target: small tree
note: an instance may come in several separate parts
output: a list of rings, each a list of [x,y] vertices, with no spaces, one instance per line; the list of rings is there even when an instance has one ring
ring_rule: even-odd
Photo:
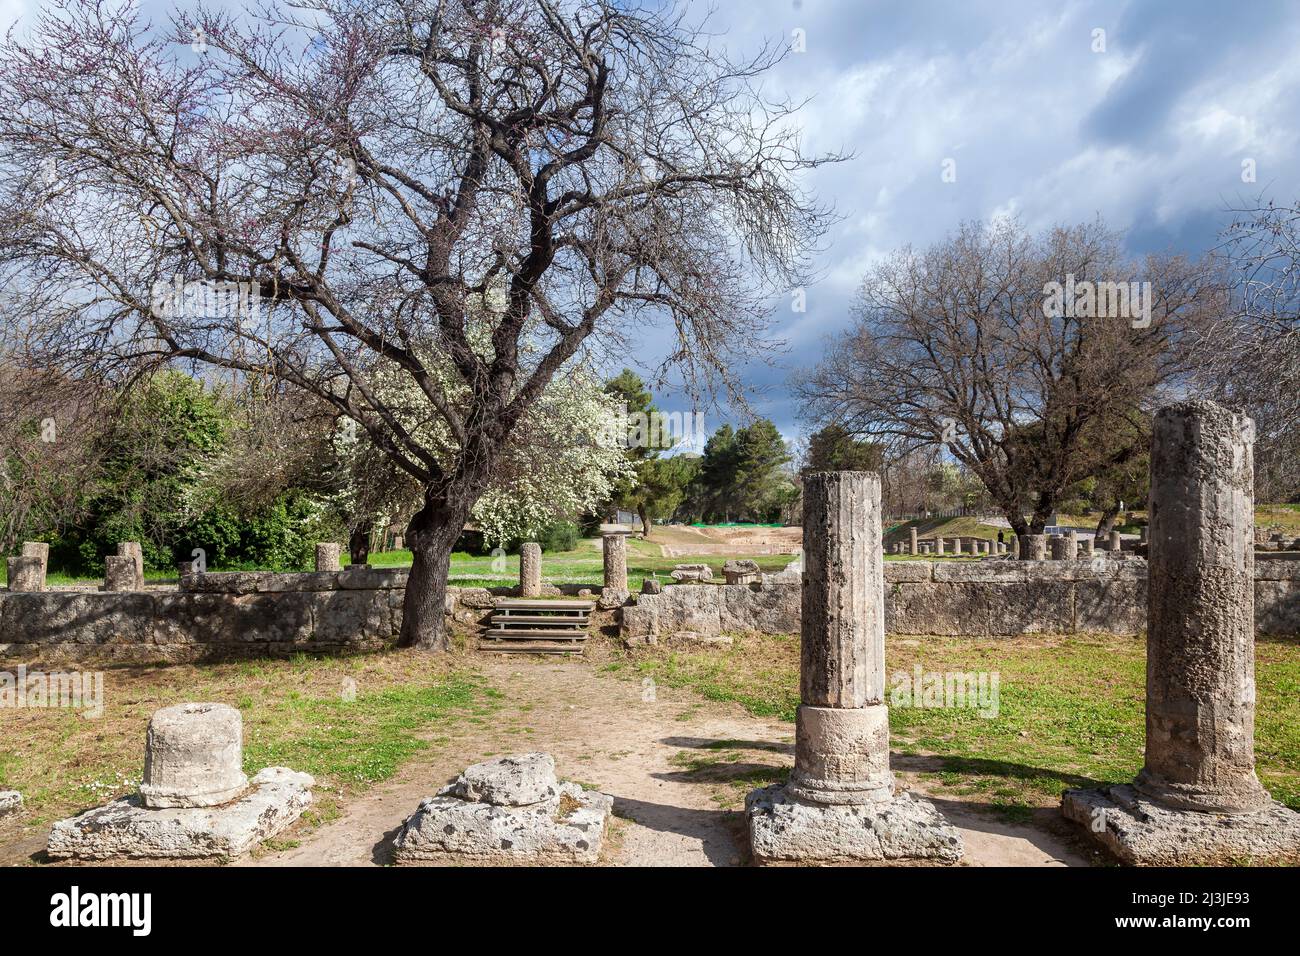
[[[922,449],[944,450],[978,478],[1019,535],[1041,532],[1066,490],[1081,480],[1128,462],[1146,450],[1147,418],[1158,394],[1186,379],[1185,329],[1224,309],[1223,287],[1207,265],[1151,256],[1140,265],[1124,260],[1117,237],[1098,222],[1032,237],[1016,222],[968,225],[922,254],[906,248],[871,272],[863,284],[854,328],[833,343],[824,362],[798,385],[816,418],[841,424],[852,434],[884,443],[893,459]],[[1123,309],[1113,309],[1115,294],[1100,300],[1100,283],[1123,283],[1126,294],[1134,281],[1147,282]],[[1069,308],[1059,308],[1064,290],[1078,291]],[[1143,314],[1133,307],[1144,298],[1149,310]]]
[[[60,293],[25,317],[24,361],[86,374],[128,375],[142,366],[182,360],[283,380],[349,416],[422,491],[406,535],[414,556],[405,597],[401,644],[444,649],[444,597],[451,549],[514,434],[557,373],[593,341],[615,341],[623,328],[661,322],[674,340],[671,357],[692,390],[726,386],[738,358],[762,348],[770,295],[805,281],[804,253],[824,230],[829,215],[799,192],[796,175],[821,161],[801,154],[789,107],[761,99],[756,81],[781,55],[770,49],[738,64],[709,48],[701,25],[674,9],[630,7],[608,0],[310,0],[239,16],[209,10],[175,17],[171,49],[126,5],[64,0],[36,16],[30,44],[11,37],[0,48],[0,160],[14,173],[3,186],[0,256],[9,279]],[[373,386],[388,368],[408,377],[439,421],[434,443],[421,439]],[[471,338],[468,306],[495,287],[506,291],[483,342]],[[425,355],[453,370],[451,380],[435,377]]]

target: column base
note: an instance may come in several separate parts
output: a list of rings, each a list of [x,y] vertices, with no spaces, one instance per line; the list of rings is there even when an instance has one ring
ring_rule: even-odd
[[[885,801],[866,804],[830,804],[806,802],[793,795],[788,787],[780,784],[751,792],[745,800],[752,854],[756,863],[783,862],[806,863],[860,862],[899,860],[928,860],[951,864],[962,858],[963,846],[960,834],[931,803],[902,792]]]
[[[1066,818],[1082,825],[1087,836],[1124,863],[1135,865],[1175,865],[1208,864],[1300,856],[1300,815],[1275,802],[1255,812],[1226,814],[1168,807],[1154,801],[1128,784],[1098,789],[1064,791],[1060,810]]]

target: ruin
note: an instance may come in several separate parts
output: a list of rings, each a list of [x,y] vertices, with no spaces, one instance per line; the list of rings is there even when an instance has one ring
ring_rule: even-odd
[[[539,542],[523,542],[520,547],[519,580],[519,596],[525,598],[534,598],[541,596],[541,547]]]
[[[1145,765],[1132,784],[1064,792],[1062,814],[1084,826],[1088,835],[1126,863],[1169,865],[1214,862],[1243,857],[1258,858],[1300,852],[1300,816],[1272,799],[1255,775],[1253,421],[1209,401],[1191,401],[1166,407],[1156,415],[1152,440],[1151,473]]]
[[[884,634],[885,618],[879,475],[857,472],[820,472],[805,478],[800,686],[801,702],[796,715],[796,764],[788,783],[753,791],[746,801],[751,847],[756,862],[915,859],[958,861],[962,853],[961,838],[930,803],[896,790],[889,764],[888,710],[885,704]]]
[[[537,752],[501,757],[468,767],[457,779],[420,803],[414,814],[405,821],[394,843],[394,858],[398,863],[431,862],[524,863],[594,863],[599,855],[613,802],[611,797],[556,778],[554,757]]]
[[[50,831],[46,850],[51,858],[80,860],[234,858],[292,825],[311,804],[313,777],[281,767],[264,768],[249,782],[242,771],[242,720],[238,709],[219,703],[187,703],[164,708],[154,713],[148,726],[143,780],[138,793],[56,823]]]
[[[45,567],[41,559],[36,556],[25,555],[7,558],[7,570],[8,590],[12,592],[37,593],[45,590]]]
[[[143,552],[141,544],[137,542],[118,542],[117,551],[117,557],[130,559],[133,570],[133,581],[130,587],[121,589],[125,590],[143,590],[145,586]]]
[[[315,571],[320,572],[338,572],[341,568],[341,547],[339,543],[333,542],[322,542],[315,545]]]

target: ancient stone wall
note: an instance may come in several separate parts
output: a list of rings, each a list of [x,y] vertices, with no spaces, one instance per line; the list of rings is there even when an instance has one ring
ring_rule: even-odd
[[[886,630],[891,634],[992,637],[1039,633],[1138,633],[1146,627],[1147,562],[1134,558],[1123,560],[1060,562],[885,562]],[[623,609],[623,634],[631,643],[650,643],[675,635],[708,637],[726,632],[799,633],[800,601],[798,585],[769,577],[763,586],[672,586],[657,595],[641,595],[637,607]],[[1300,561],[1258,560],[1255,567],[1256,631],[1273,635],[1300,635]]]
[[[70,589],[26,593],[0,589],[0,656],[16,659],[61,658],[136,661],[184,661],[231,657],[373,650],[393,642],[399,630],[406,571],[359,568],[303,574],[219,573],[186,576],[180,586],[121,591]],[[1090,562],[885,562],[886,630],[897,635],[1012,636],[1024,633],[1136,633],[1146,626],[1146,561],[1132,558],[1103,564]],[[797,634],[800,629],[800,592],[797,573],[781,573],[749,585],[672,585],[657,594],[639,594],[637,605],[622,608],[622,636],[634,643],[651,643],[676,635],[709,637],[742,632]],[[1258,560],[1255,565],[1255,607],[1257,631],[1276,635],[1300,635],[1300,560]],[[448,588],[448,616],[465,626],[479,624],[496,596],[514,589]],[[543,594],[578,593],[584,587],[542,587]]]

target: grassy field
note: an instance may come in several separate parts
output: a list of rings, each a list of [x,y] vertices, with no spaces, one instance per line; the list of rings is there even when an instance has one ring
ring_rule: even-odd
[[[959,794],[980,794],[1011,818],[1025,817],[1032,807],[1054,805],[1065,787],[1129,781],[1143,764],[1145,648],[1143,639],[1089,636],[987,640],[929,637],[920,640],[888,639],[889,688],[919,664],[925,672],[995,672],[999,675],[997,716],[983,718],[975,710],[891,706],[890,717],[893,750],[904,755],[938,755],[942,767],[928,774],[932,786]],[[685,653],[658,647],[623,653],[604,667],[638,680],[647,675],[668,686],[692,688],[708,699],[738,702],[753,714],[793,721],[798,701],[799,644],[796,636],[737,636],[733,647]],[[1259,776],[1277,799],[1300,811],[1300,640],[1261,638],[1257,644],[1257,684],[1256,749]]]
[[[442,731],[459,721],[482,722],[492,714],[501,695],[464,666],[463,658],[395,653],[333,659],[297,658],[208,665],[180,665],[160,667],[112,667],[103,672],[103,716],[92,719],[66,709],[18,709],[6,713],[0,753],[0,788],[23,791],[32,826],[46,823],[135,791],[141,776],[146,722],[155,709],[184,701],[222,701],[240,709],[244,727],[244,768],[250,777],[263,767],[280,765],[311,773],[319,781],[309,822],[328,820],[336,813],[341,799],[384,780],[414,753],[438,744]]]

